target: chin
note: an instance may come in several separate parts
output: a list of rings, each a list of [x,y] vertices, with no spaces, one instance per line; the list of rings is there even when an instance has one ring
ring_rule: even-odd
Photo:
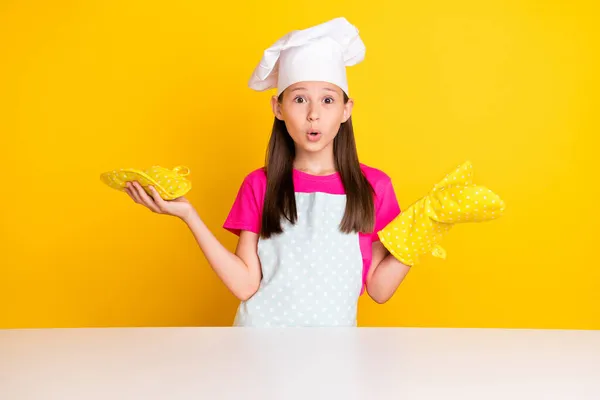
[[[329,146],[334,144],[331,142],[319,142],[313,143],[307,142],[309,143],[303,142],[305,143],[301,143],[299,147],[302,151],[310,153],[317,153],[322,151],[328,148]]]

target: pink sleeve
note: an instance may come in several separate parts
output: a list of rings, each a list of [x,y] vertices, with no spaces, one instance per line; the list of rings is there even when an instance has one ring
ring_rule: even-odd
[[[261,225],[262,213],[262,204],[263,190],[257,185],[257,181],[249,176],[244,179],[231,209],[224,223],[223,227],[227,230],[239,236],[240,232],[243,230],[251,231],[259,234]]]
[[[375,228],[372,237],[373,242],[378,241],[379,239],[377,232],[381,230],[391,222],[395,218],[399,215],[401,211],[399,206],[391,180],[387,179],[379,191],[376,195],[375,224]]]

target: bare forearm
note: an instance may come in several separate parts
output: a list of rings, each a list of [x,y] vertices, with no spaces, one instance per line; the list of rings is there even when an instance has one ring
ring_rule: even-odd
[[[409,266],[403,264],[390,254],[388,254],[376,267],[368,283],[367,288],[370,297],[378,303],[385,303],[391,298],[410,270]]]
[[[187,224],[195,239],[212,268],[218,276],[235,296],[241,300],[245,300],[252,296],[256,291],[260,277],[254,275],[245,263],[241,258],[224,247],[212,233],[197,214],[194,212],[182,220]]]

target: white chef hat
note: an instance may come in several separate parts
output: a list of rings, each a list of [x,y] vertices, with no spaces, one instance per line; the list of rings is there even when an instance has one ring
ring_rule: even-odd
[[[259,64],[255,69],[249,81],[249,87],[258,91],[262,91],[273,88],[277,88],[277,95],[294,83],[302,81],[324,81],[337,85],[348,95],[348,85],[346,75],[346,67],[354,65],[362,61],[365,54],[365,46],[358,34],[358,30],[344,18],[340,17],[310,28],[290,32],[277,41],[270,47],[265,50]]]

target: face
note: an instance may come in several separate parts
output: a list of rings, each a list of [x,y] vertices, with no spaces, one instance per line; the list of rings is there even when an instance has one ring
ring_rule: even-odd
[[[352,99],[345,103],[343,92],[338,86],[324,82],[300,82],[290,86],[284,91],[281,102],[274,96],[272,100],[273,112],[277,118],[284,121],[288,131],[295,143],[297,151],[318,152],[333,146],[333,140],[338,133],[341,123],[346,122],[350,117],[353,104]]]

